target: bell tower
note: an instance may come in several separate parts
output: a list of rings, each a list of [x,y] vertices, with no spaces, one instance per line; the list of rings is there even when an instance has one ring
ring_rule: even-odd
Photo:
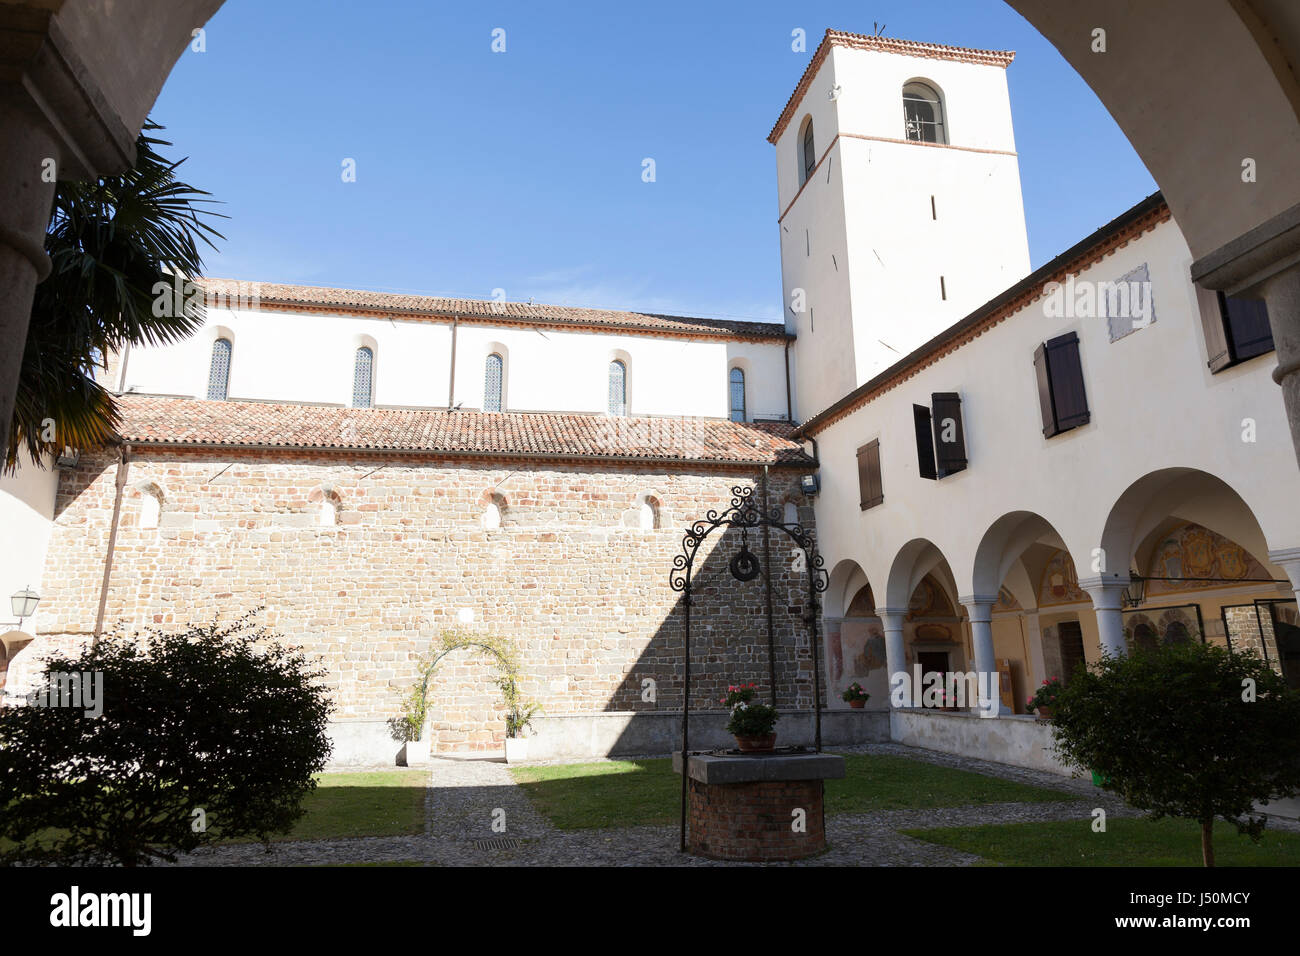
[[[969,49],[828,30],[768,138],[776,146],[779,225],[786,327],[795,334],[797,418],[806,421],[1029,273],[1028,246],[1005,71],[1015,56],[1010,52]]]

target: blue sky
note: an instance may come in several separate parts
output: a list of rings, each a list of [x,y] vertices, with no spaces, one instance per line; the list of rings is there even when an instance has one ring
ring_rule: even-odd
[[[189,157],[182,175],[224,202],[221,251],[207,256],[208,274],[235,278],[483,298],[501,287],[509,299],[780,321],[781,299],[774,155],[768,134],[826,28],[868,33],[881,21],[886,35],[954,45],[1016,50],[1009,78],[1033,267],[1040,265],[1155,189],[1149,174],[1099,101],[1056,50],[1001,0],[883,0],[872,5],[845,2],[453,3],[406,0],[229,0],[206,27],[206,51],[183,53],[152,112],[175,144],[168,155]],[[791,52],[791,30],[807,31],[807,53]],[[656,183],[640,178],[645,156],[656,159]],[[506,53],[492,52],[492,30],[505,29]],[[342,163],[356,162],[356,182],[343,182]]]

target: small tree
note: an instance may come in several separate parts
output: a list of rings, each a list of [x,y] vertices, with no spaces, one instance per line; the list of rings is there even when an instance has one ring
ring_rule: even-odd
[[[1072,767],[1101,774],[1105,789],[1118,793],[1130,806],[1149,811],[1152,817],[1186,817],[1200,822],[1204,866],[1214,866],[1212,838],[1215,817],[1222,817],[1257,841],[1266,821],[1251,815],[1256,801],[1287,798],[1300,791],[1300,698],[1260,657],[1197,643],[1136,652],[1130,656],[1105,656],[1089,672],[1076,674],[1060,695],[1053,726],[1058,754]]]
[[[175,635],[150,632],[136,640],[114,635],[75,656],[56,656],[46,663],[46,687],[28,705],[0,709],[0,830],[14,845],[0,852],[0,862],[115,863],[131,867],[158,858],[168,860],[218,839],[253,836],[266,843],[272,834],[286,833],[303,814],[302,803],[331,752],[325,724],[333,706],[319,680],[324,674],[295,648],[285,647],[245,617],[232,624],[195,627]],[[90,708],[87,693],[69,694],[74,673],[97,699]]]

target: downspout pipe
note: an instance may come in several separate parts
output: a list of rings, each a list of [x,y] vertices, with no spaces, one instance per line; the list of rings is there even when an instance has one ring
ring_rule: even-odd
[[[785,382],[787,397],[787,421],[793,425],[791,380],[790,375],[790,358],[789,354],[791,339],[787,337],[785,341],[784,353],[785,367]]]
[[[105,559],[103,576],[95,628],[92,640],[92,649],[97,645],[103,631],[107,600],[122,505],[129,467],[130,445],[124,444],[119,446],[116,472],[114,505]]]

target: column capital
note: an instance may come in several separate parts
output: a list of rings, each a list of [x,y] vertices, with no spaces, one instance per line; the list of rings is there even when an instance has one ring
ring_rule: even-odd
[[[1129,577],[1126,573],[1123,577],[1107,575],[1079,579],[1078,586],[1090,595],[1093,601],[1094,609],[1099,610],[1109,609],[1113,610],[1122,608],[1122,594],[1131,582]]]
[[[902,619],[908,613],[909,609],[905,607],[901,608],[887,607],[876,607],[876,613],[886,627],[901,627]]]
[[[990,622],[992,606],[999,600],[997,595],[983,595],[973,594],[971,595],[959,596],[958,601],[967,609],[971,622]]]

